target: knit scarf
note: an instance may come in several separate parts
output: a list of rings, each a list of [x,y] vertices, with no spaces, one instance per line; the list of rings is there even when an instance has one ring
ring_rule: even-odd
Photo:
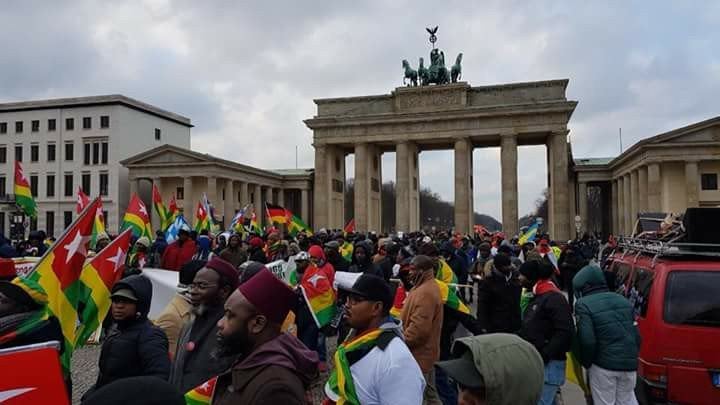
[[[378,328],[366,332],[350,340],[343,343],[338,346],[334,356],[334,369],[331,373],[326,386],[339,398],[334,402],[338,405],[360,405],[355,388],[350,368],[351,365],[358,361],[378,344],[378,339],[382,333],[393,333],[393,332]]]
[[[533,288],[533,292],[536,296],[544,294],[550,292],[560,292],[559,288],[549,279],[542,279],[537,282]]]
[[[18,338],[21,338],[42,328],[48,323],[49,316],[46,309],[41,310],[10,315],[0,318],[0,346]]]

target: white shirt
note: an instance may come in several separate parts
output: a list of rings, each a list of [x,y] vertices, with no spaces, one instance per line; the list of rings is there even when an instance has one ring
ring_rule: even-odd
[[[361,405],[421,405],[423,401],[423,394],[425,386],[425,381],[419,366],[404,342],[399,338],[393,338],[384,351],[376,346],[362,358],[350,367],[356,392]]]

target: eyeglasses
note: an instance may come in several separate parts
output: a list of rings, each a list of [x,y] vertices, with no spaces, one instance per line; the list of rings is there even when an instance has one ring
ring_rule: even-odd
[[[204,290],[217,286],[217,284],[205,283],[190,283],[188,287],[189,289],[193,289],[198,288],[196,289]]]

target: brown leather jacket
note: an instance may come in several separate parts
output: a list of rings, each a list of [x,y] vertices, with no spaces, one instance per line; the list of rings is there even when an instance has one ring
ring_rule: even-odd
[[[419,283],[411,289],[402,309],[401,317],[405,342],[419,365],[423,373],[427,373],[431,371],[435,362],[439,360],[441,331],[443,320],[443,306],[438,285],[434,280],[433,271],[427,271]]]

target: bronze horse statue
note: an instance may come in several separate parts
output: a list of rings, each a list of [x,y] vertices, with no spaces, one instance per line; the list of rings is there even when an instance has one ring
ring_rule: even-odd
[[[429,73],[428,69],[424,67],[424,58],[420,57],[419,60],[418,76],[419,80],[421,86],[426,85],[429,83]]]
[[[461,78],[462,74],[461,61],[462,63],[463,54],[459,53],[456,59],[456,63],[451,67],[451,79],[452,83],[458,82],[456,81]]]
[[[410,67],[408,60],[403,60],[402,63],[404,70],[403,84],[406,84],[406,80],[409,79],[411,83],[407,86],[413,86],[413,87],[418,85],[418,72]]]

